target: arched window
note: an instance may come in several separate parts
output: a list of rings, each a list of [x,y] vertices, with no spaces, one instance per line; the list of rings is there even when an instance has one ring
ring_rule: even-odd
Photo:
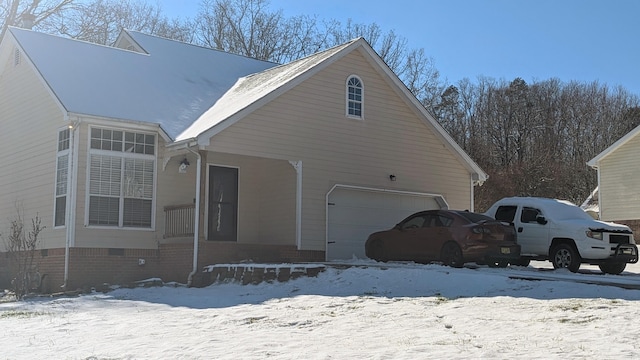
[[[353,75],[348,78],[347,83],[347,116],[352,117],[359,118],[363,118],[363,84],[361,80],[357,76]]]

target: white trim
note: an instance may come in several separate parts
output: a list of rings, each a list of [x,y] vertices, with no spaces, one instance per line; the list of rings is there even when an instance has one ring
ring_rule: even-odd
[[[82,121],[92,126],[100,127],[108,129],[112,129],[131,130],[152,133],[159,135],[168,143],[171,143],[172,139],[159,124],[124,119],[101,117],[97,117],[89,115],[74,113],[69,113],[69,115],[79,118],[82,118]]]
[[[403,195],[409,195],[429,197],[433,197],[441,207],[441,209],[447,209],[450,207],[442,194],[418,192],[400,190],[381,188],[376,188],[360,186],[340,184],[334,184],[325,196],[325,260],[327,260],[329,236],[329,198],[333,191],[337,189],[343,189],[361,191],[380,193],[387,193]]]
[[[364,121],[364,82],[358,75],[354,74],[349,74],[345,82],[345,116],[350,119],[360,120]],[[349,98],[349,89],[350,87],[349,82],[352,78],[356,78],[360,83],[361,99],[358,103],[360,104],[360,116],[353,115],[349,114],[349,105],[351,101]]]
[[[600,169],[597,169],[597,181],[598,185],[597,189],[598,195],[598,218],[599,220],[603,220],[603,208],[604,210],[603,203],[603,198],[601,188],[602,190],[601,181],[601,174]]]
[[[604,158],[608,156],[613,152],[637,136],[640,132],[640,126],[638,126],[632,130],[622,137],[592,159],[587,162],[587,165],[595,169],[599,169],[599,164]]]
[[[71,186],[70,175],[72,158],[71,153],[73,144],[72,141],[72,136],[73,129],[68,126],[63,126],[65,127],[58,128],[56,133],[55,170],[54,177],[53,206],[52,229],[62,229],[69,225],[67,223],[69,220],[69,206]],[[57,196],[58,184],[59,158],[66,155],[67,157],[67,171],[65,195],[65,202],[64,225],[56,226],[57,212],[57,204],[58,194]],[[63,150],[59,150],[60,140],[60,133],[66,130],[69,132],[69,137],[67,140],[69,143],[67,149]]]
[[[235,243],[238,243],[239,228],[240,222],[240,198],[241,194],[240,187],[240,182],[241,172],[239,166],[224,165],[220,164],[207,162],[206,165],[206,172],[205,195],[205,208],[204,215],[205,213],[204,230],[204,241],[210,241],[208,232],[209,228],[208,224],[210,216],[209,211],[210,206],[209,202],[210,198],[209,196],[210,180],[210,166],[237,169],[238,173],[237,184],[236,183],[237,188],[236,229],[236,238]]]

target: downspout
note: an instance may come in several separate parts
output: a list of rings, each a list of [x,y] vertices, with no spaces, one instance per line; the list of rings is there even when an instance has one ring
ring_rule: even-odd
[[[75,234],[75,193],[77,186],[76,178],[74,171],[76,163],[76,146],[75,137],[76,130],[79,126],[80,121],[74,121],[69,127],[70,132],[69,157],[69,167],[67,183],[67,189],[68,203],[66,207],[66,217],[65,221],[66,227],[65,255],[64,264],[64,281],[61,288],[67,291],[69,276],[70,250]]]
[[[473,178],[473,175],[472,175],[470,180],[470,192],[471,196],[470,203],[470,211],[473,212],[475,211],[475,186],[476,182]]]
[[[188,276],[187,286],[192,287],[193,277],[197,272],[198,268],[199,235],[200,202],[201,202],[200,196],[201,180],[201,168],[202,160],[201,156],[198,152],[193,150],[189,147],[186,147],[188,151],[196,155],[197,160],[196,169],[196,197],[194,223],[194,229],[193,262],[193,267],[191,272]]]

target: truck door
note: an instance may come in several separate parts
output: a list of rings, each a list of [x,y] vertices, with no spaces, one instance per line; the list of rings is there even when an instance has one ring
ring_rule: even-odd
[[[531,256],[540,255],[548,256],[548,251],[549,241],[548,237],[549,233],[549,226],[538,223],[536,217],[543,214],[540,210],[532,207],[525,207],[514,205],[502,205],[496,211],[495,218],[498,220],[508,222],[514,225],[517,233],[517,241],[521,246],[521,255],[527,255]]]
[[[542,255],[547,256],[549,249],[549,223],[543,224],[537,221],[538,216],[544,216],[541,210],[533,207],[527,207],[525,206],[520,209],[519,214],[516,218],[515,225],[517,233],[517,241],[521,246],[521,255]]]

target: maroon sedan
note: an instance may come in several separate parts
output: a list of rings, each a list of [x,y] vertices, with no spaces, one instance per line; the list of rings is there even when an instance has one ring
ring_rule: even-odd
[[[505,267],[511,262],[516,262],[520,255],[520,247],[516,242],[516,233],[514,227],[508,224],[494,219],[485,215],[466,211],[444,210],[430,210],[416,213],[406,218],[392,229],[371,234],[365,244],[366,257],[379,261],[413,261],[421,263],[425,263],[437,261],[453,267],[462,267],[465,262],[474,262],[494,266]]]

